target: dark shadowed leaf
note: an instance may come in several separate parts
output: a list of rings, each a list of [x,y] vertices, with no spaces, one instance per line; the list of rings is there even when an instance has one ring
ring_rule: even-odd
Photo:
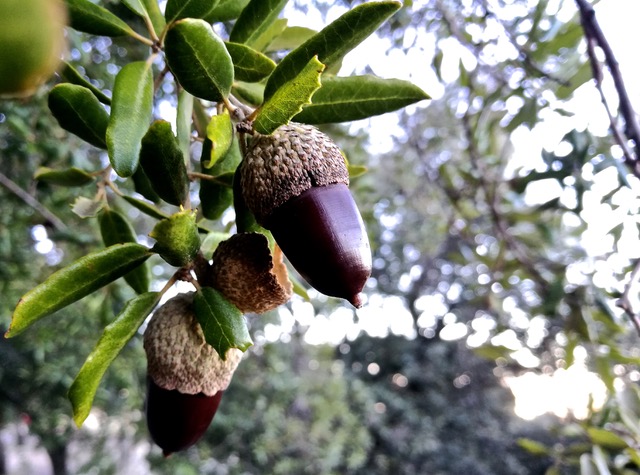
[[[80,427],[89,414],[94,398],[101,380],[107,369],[122,349],[135,334],[139,327],[157,304],[161,294],[157,292],[146,292],[129,301],[113,322],[106,326],[97,344],[86,360],[72,384],[69,390],[68,396],[73,408],[73,416],[76,426]]]
[[[61,170],[57,170],[46,167],[39,167],[34,174],[34,179],[44,182],[62,186],[82,186],[93,181],[95,178],[83,170],[74,167]]]
[[[227,351],[231,348],[237,348],[245,352],[253,343],[250,336],[242,313],[219,292],[211,287],[202,287],[196,294],[194,300],[194,308],[196,317],[202,328],[206,342],[215,349],[222,359],[226,358]]]
[[[288,0],[251,0],[239,16],[230,34],[230,41],[238,43],[244,43],[251,46],[269,27],[276,19]]]
[[[276,65],[271,59],[259,52],[244,44],[227,42],[225,44],[230,55],[233,61],[234,69],[234,75],[237,80],[249,82],[256,82],[265,78],[275,69]]]
[[[106,132],[109,121],[109,115],[94,94],[88,89],[82,86],[66,83],[55,86],[50,92],[48,98],[48,106],[54,116],[58,121],[61,127],[93,145],[100,148],[106,149]]]
[[[430,98],[427,94],[418,87],[409,82],[395,79],[383,79],[368,75],[347,77],[323,76],[322,81],[322,86],[313,96],[312,103],[304,107],[302,112],[295,116],[295,121],[312,124],[332,123],[357,120],[397,110],[413,103]]]
[[[87,33],[104,36],[114,37],[128,35],[134,32],[130,26],[108,10],[95,4],[89,0],[66,0],[68,9],[70,26],[74,29]]]
[[[132,62],[124,66],[115,79],[111,114],[106,136],[110,162],[115,172],[122,177],[132,176],[138,165],[141,141],[147,130],[151,121],[153,102],[153,78],[151,70],[151,65],[145,62]]]
[[[88,254],[66,267],[56,272],[21,298],[13,314],[11,324],[5,336],[10,337],[16,336],[37,321],[78,300],[119,278],[148,259],[152,254],[146,247],[133,243],[115,245],[105,249]]]
[[[184,19],[175,23],[173,27],[168,31],[165,43],[165,51],[168,63],[172,71],[184,89],[196,97],[212,101],[219,101],[228,96],[234,79],[233,62],[223,42],[213,31],[210,25],[203,20],[195,19]]]

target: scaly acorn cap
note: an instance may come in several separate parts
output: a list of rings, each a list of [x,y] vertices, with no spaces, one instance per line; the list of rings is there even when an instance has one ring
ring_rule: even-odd
[[[349,176],[344,157],[336,144],[326,135],[314,127],[306,124],[291,123],[280,127],[271,135],[259,135],[253,139],[240,166],[242,193],[248,207],[255,216],[258,223],[264,226],[272,212],[290,199],[301,194],[308,189],[315,186],[323,186],[339,183],[349,184]]]
[[[227,351],[226,360],[222,360],[213,347],[206,343],[202,330],[195,316],[193,305],[194,292],[187,292],[171,298],[154,313],[145,331],[143,343],[148,362],[148,375],[159,387],[169,390],[175,389],[186,394],[196,394],[201,392],[208,396],[212,396],[228,387],[232,376],[242,357],[242,351],[233,347]]]
[[[239,233],[220,243],[213,254],[212,279],[212,286],[218,290],[243,313],[263,313],[273,309],[287,302],[292,294],[292,287],[280,248],[276,245],[272,257],[267,238],[261,233]]]

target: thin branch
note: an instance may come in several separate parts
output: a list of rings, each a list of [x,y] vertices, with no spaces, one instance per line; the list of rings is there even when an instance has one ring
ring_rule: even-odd
[[[640,316],[633,309],[630,298],[631,292],[634,288],[634,284],[640,283],[640,260],[638,260],[635,265],[630,277],[630,281],[626,286],[623,295],[617,300],[616,304],[619,308],[623,309],[630,318],[639,335],[640,333]]]
[[[6,176],[0,172],[0,184],[45,218],[56,230],[61,231],[68,229],[64,222],[50,211],[35,198]]]

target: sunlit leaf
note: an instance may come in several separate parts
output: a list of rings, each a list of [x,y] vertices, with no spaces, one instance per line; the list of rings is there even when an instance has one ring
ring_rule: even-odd
[[[309,103],[315,91],[321,86],[320,77],[325,66],[314,56],[300,73],[289,81],[281,86],[276,93],[267,100],[260,108],[253,124],[254,129],[261,134],[270,134],[282,125],[286,124],[301,110],[304,105]]]
[[[168,203],[178,206],[185,203],[188,195],[189,183],[184,157],[176,138],[173,134],[170,122],[159,120],[153,123],[142,139],[140,153],[140,163],[154,190],[162,199]]]
[[[178,104],[176,112],[176,137],[185,162],[187,164],[190,158],[191,134],[194,99],[194,97],[185,90],[180,90],[178,94]]]
[[[172,71],[184,89],[196,97],[212,101],[219,101],[228,96],[234,79],[234,72],[232,59],[223,42],[212,30],[211,25],[200,19],[184,19],[177,22],[169,29],[165,42],[165,51],[168,63]]]
[[[245,352],[253,343],[250,336],[242,313],[219,292],[211,287],[202,287],[196,294],[194,300],[194,308],[196,317],[201,326],[207,343],[215,349],[222,359],[226,358],[227,351],[231,348],[237,348]]]
[[[70,187],[77,186],[82,186],[94,181],[94,177],[83,170],[73,167],[61,170],[57,170],[46,167],[39,167],[34,174],[34,179],[44,182],[57,185]]]
[[[109,247],[116,244],[133,243],[137,241],[135,232],[132,226],[122,214],[110,209],[105,209],[100,213],[99,220],[100,231],[105,246]],[[148,291],[150,283],[150,279],[148,269],[146,263],[143,263],[123,276],[124,279],[136,293],[142,294]]]
[[[109,366],[129,340],[135,335],[137,330],[158,303],[161,294],[157,292],[148,292],[140,295],[129,301],[113,322],[106,326],[97,344],[86,360],[72,384],[69,390],[68,396],[72,404],[74,421],[79,428],[89,414],[99,385],[102,378]]]
[[[233,125],[230,117],[228,113],[213,115],[207,127],[207,138],[211,143],[210,152],[206,160],[203,154],[202,165],[206,168],[211,168],[221,158],[226,155],[230,147],[234,137],[233,130]]]
[[[271,59],[259,52],[244,44],[227,42],[225,44],[234,64],[234,75],[237,80],[252,82],[256,82],[265,78],[275,69],[276,65]]]
[[[182,267],[192,262],[199,250],[200,246],[200,238],[199,238],[195,212],[191,210],[183,210],[172,215],[168,218],[162,220],[157,223],[149,234],[149,236],[157,241],[152,250],[160,255],[169,264],[176,267]]]
[[[249,0],[220,0],[215,8],[207,15],[204,18],[207,22],[212,23],[222,22],[236,19],[249,2]]]
[[[70,26],[74,29],[87,33],[97,35],[113,37],[128,35],[134,32],[130,26],[108,10],[88,0],[65,0],[68,8]]]
[[[229,38],[231,42],[240,43],[244,43],[251,46],[276,19],[288,0],[251,0],[239,16],[230,34]]]
[[[142,17],[146,17],[147,15],[146,9],[141,1],[142,0],[121,0],[121,2],[129,8],[133,12],[138,15]]]
[[[93,252],[81,258],[53,274],[22,297],[15,309],[9,329],[4,336],[11,337],[19,334],[32,324],[43,318],[80,299],[119,278],[148,259],[152,254],[146,247],[133,243],[115,245],[102,250]]]
[[[278,65],[267,81],[265,89],[265,100],[269,100],[279,88],[297,76],[306,66],[312,57],[317,56],[318,60],[328,68],[339,61],[349,52],[376,30],[381,24],[401,7],[401,3],[394,1],[383,1],[381,2],[368,2],[360,5],[347,12],[297,48],[289,53]]]
[[[318,32],[309,28],[297,26],[291,26],[283,29],[280,34],[276,37],[265,47],[268,52],[274,51],[287,50],[291,50],[296,48],[309,39],[318,33]]]
[[[628,443],[617,435],[610,431],[596,427],[588,427],[587,430],[589,437],[594,444],[601,446],[606,449],[617,451],[628,447]]]
[[[150,64],[145,62],[132,62],[125,65],[116,77],[114,86],[112,106],[110,119],[106,134],[108,154],[113,170],[120,176],[125,177],[131,176],[135,171],[138,165],[141,141],[147,130],[151,121],[153,102],[153,78]]]
[[[158,0],[142,0],[143,6],[148,14],[154,29],[156,36],[160,36],[166,25],[165,19],[160,9]]]
[[[391,79],[382,79],[371,75],[363,76],[339,77],[323,75],[322,86],[313,96],[312,103],[304,107],[302,112],[295,116],[296,121],[310,124],[333,123],[357,120],[397,110],[411,104],[430,98],[427,94],[418,87],[406,81]]]
[[[519,438],[516,444],[531,454],[540,456],[541,455],[547,455],[549,452],[549,448],[543,444],[534,440],[526,438]]]

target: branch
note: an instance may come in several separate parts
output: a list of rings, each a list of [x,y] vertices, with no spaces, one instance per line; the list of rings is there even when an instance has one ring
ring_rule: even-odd
[[[640,178],[640,169],[639,165],[640,155],[640,128],[622,77],[617,60],[596,19],[593,7],[585,0],[575,0],[580,13],[581,24],[587,41],[587,50],[597,88],[609,115],[611,125],[616,141],[623,148],[625,161],[636,177]],[[601,65],[595,53],[596,46],[600,48],[604,55],[604,61],[612,77],[619,100],[619,111],[625,123],[624,136],[617,126],[606,100],[602,87],[602,81],[603,77]],[[635,153],[633,156],[623,138],[634,142]]]
[[[35,198],[6,176],[0,172],[0,184],[45,218],[55,229],[60,231],[68,229],[64,222],[50,211]]]
[[[630,318],[639,335],[640,333],[640,316],[633,309],[630,299],[631,290],[633,289],[635,284],[640,282],[640,260],[638,260],[631,274],[629,283],[626,286],[623,295],[617,300],[616,305],[623,310]]]

